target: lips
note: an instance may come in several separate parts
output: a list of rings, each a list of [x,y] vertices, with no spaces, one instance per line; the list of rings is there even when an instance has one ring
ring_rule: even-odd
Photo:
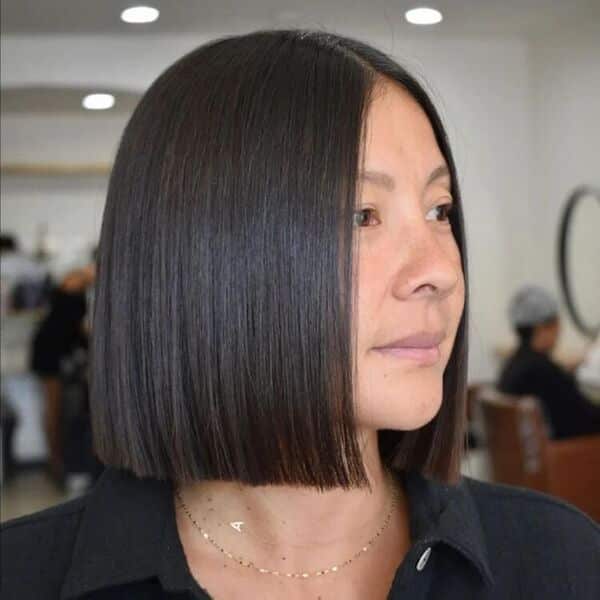
[[[401,348],[430,348],[439,346],[445,337],[443,332],[419,332],[397,340],[376,348],[377,350]]]
[[[425,366],[431,366],[438,362],[441,356],[439,345],[443,340],[445,336],[442,332],[419,332],[394,341],[382,346],[373,349],[382,355],[394,358],[411,360]]]

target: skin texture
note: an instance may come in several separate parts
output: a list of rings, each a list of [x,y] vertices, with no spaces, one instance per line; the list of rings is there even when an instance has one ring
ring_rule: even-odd
[[[377,429],[417,429],[431,420],[440,408],[443,388],[442,377],[451,352],[464,304],[464,285],[459,252],[442,206],[451,202],[448,175],[426,184],[432,172],[445,164],[426,115],[407,92],[393,84],[381,82],[368,112],[365,144],[362,150],[362,170],[385,172],[395,185],[381,185],[381,176],[363,178],[359,188],[357,212],[366,210],[357,229],[357,310],[356,365],[357,427],[371,489],[317,491],[283,486],[249,487],[234,483],[210,481],[184,486],[181,494],[194,517],[226,550],[253,561],[257,566],[286,571],[313,571],[340,563],[353,555],[374,535],[388,513],[393,492],[384,474],[377,447]],[[409,546],[408,508],[402,488],[397,490],[399,500],[388,527],[369,552],[338,573],[314,579],[290,580],[260,574],[229,561],[202,538],[182,510],[177,509],[178,532],[192,573],[203,587],[216,598],[260,597],[271,598],[386,598],[395,573]],[[423,330],[444,332],[437,363],[427,366],[409,359],[382,354],[375,348]],[[241,534],[229,525],[230,521],[244,521]]]

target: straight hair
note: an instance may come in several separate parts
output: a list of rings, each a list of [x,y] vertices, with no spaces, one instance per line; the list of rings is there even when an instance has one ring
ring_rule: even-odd
[[[407,90],[427,114],[451,175],[451,191],[457,207],[450,222],[466,268],[461,202],[453,158],[442,122],[421,84],[386,54],[355,40],[318,31],[261,31],[211,42],[186,55],[163,73],[145,93],[123,133],[111,175],[98,252],[98,274],[93,322],[91,401],[95,451],[102,462],[136,474],[181,483],[205,479],[231,480],[253,485],[286,484],[325,488],[363,486],[367,480],[356,435],[353,393],[355,312],[354,216],[360,153],[370,99],[377,83],[385,79]],[[380,431],[380,452],[385,463],[401,469],[414,469],[449,482],[457,477],[464,436],[467,339],[466,305],[444,376],[444,398],[438,415],[417,431]]]

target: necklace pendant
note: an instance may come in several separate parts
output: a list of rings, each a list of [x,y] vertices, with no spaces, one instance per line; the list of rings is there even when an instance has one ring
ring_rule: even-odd
[[[242,532],[241,529],[244,524],[245,523],[240,521],[236,521],[234,522],[230,522],[230,526],[240,533]]]

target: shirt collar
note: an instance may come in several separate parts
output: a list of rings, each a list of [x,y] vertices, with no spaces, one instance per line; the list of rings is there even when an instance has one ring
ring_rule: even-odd
[[[87,497],[74,548],[72,561],[61,591],[60,600],[69,600],[98,589],[154,578],[158,578],[166,591],[183,591],[194,586],[177,532],[171,484],[152,479],[139,479],[123,471],[108,468]],[[413,543],[442,544],[463,556],[468,563],[474,566],[487,583],[493,584],[483,532],[477,510],[465,480],[456,485],[445,485],[423,477],[415,472],[401,475],[408,498],[411,520],[411,536]]]
[[[189,587],[190,577],[177,533],[171,487],[167,482],[150,479],[139,479],[124,471],[108,468],[102,475],[87,497],[83,514],[74,547],[72,561],[61,589],[60,600],[75,598],[98,589],[159,577],[165,589],[172,587]],[[162,573],[168,573],[163,581]]]
[[[418,473],[408,473],[401,475],[409,502],[411,537],[413,544],[421,541],[429,545],[440,543],[460,554],[468,564],[473,566],[488,585],[493,585],[494,581],[489,563],[489,558],[480,516],[469,488],[469,478],[462,478],[458,483],[450,485],[426,478]]]

